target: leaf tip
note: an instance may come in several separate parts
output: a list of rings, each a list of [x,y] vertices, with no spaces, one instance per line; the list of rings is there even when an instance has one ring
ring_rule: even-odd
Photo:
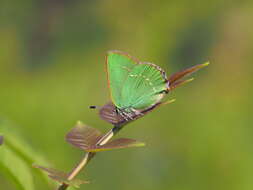
[[[84,124],[82,121],[78,120],[76,125],[79,126],[85,125]]]
[[[205,67],[209,65],[211,63],[208,61],[200,65],[203,67]]]
[[[146,143],[142,142],[140,142],[135,146],[138,147],[142,147],[146,146]]]
[[[185,84],[186,83],[190,82],[194,80],[194,78],[190,78],[190,79],[185,80]]]
[[[172,103],[176,101],[176,99],[172,99],[170,100],[169,100],[163,103],[164,105]]]

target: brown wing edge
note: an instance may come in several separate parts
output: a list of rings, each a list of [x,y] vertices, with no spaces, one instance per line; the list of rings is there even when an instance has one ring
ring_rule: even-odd
[[[132,60],[137,63],[140,63],[140,61],[136,58],[132,56],[128,53],[118,50],[111,50],[107,51],[107,57],[110,53],[114,53],[122,55]]]

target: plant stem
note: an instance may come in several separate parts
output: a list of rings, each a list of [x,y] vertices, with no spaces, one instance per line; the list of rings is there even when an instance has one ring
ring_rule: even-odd
[[[88,163],[96,154],[97,153],[87,152],[84,156],[83,158],[77,165],[68,175],[68,180],[71,180],[75,178],[79,173]],[[103,136],[101,138],[96,144],[98,146],[106,144],[113,136],[123,128],[123,126],[114,126],[112,129]],[[59,190],[65,190],[67,189],[69,185],[65,183],[63,183],[56,189]]]
[[[84,157],[83,158],[79,163],[72,171],[72,172],[69,173],[68,180],[72,180],[82,169],[88,162],[89,156],[90,158],[90,153],[86,153]]]

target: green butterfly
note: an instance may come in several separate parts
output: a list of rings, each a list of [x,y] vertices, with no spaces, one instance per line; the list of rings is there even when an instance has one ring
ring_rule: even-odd
[[[133,119],[133,116],[137,114],[141,114],[141,111],[153,106],[159,102],[169,90],[169,83],[166,75],[164,71],[159,67],[151,63],[141,62],[127,54],[119,51],[109,51],[107,57],[107,66],[108,84],[110,89],[111,97],[112,101],[116,107],[116,111],[127,120],[129,119]]]
[[[178,80],[183,77],[209,64],[208,63],[197,65],[193,67],[177,73],[173,75],[168,79],[165,72],[158,66],[154,64],[145,62],[141,62],[136,59],[132,57],[128,54],[120,51],[109,51],[107,55],[106,62],[108,84],[110,89],[111,99],[115,107],[116,114],[120,115],[123,119],[127,121],[132,120],[137,116],[143,115],[145,111],[152,109],[157,105],[161,104],[162,98],[172,89],[182,84],[191,81],[189,80]],[[111,117],[108,113],[106,117]]]

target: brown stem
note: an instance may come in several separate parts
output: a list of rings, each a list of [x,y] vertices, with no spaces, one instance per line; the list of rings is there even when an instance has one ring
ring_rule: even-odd
[[[77,165],[68,175],[68,180],[71,180],[75,178],[79,173],[88,163],[96,154],[97,153],[87,152],[83,158]],[[115,134],[121,130],[123,126],[114,126],[111,130],[104,135],[96,144],[99,146],[99,145],[103,145],[107,143]],[[59,190],[65,190],[67,189],[69,185],[65,183],[63,183],[56,189]]]

